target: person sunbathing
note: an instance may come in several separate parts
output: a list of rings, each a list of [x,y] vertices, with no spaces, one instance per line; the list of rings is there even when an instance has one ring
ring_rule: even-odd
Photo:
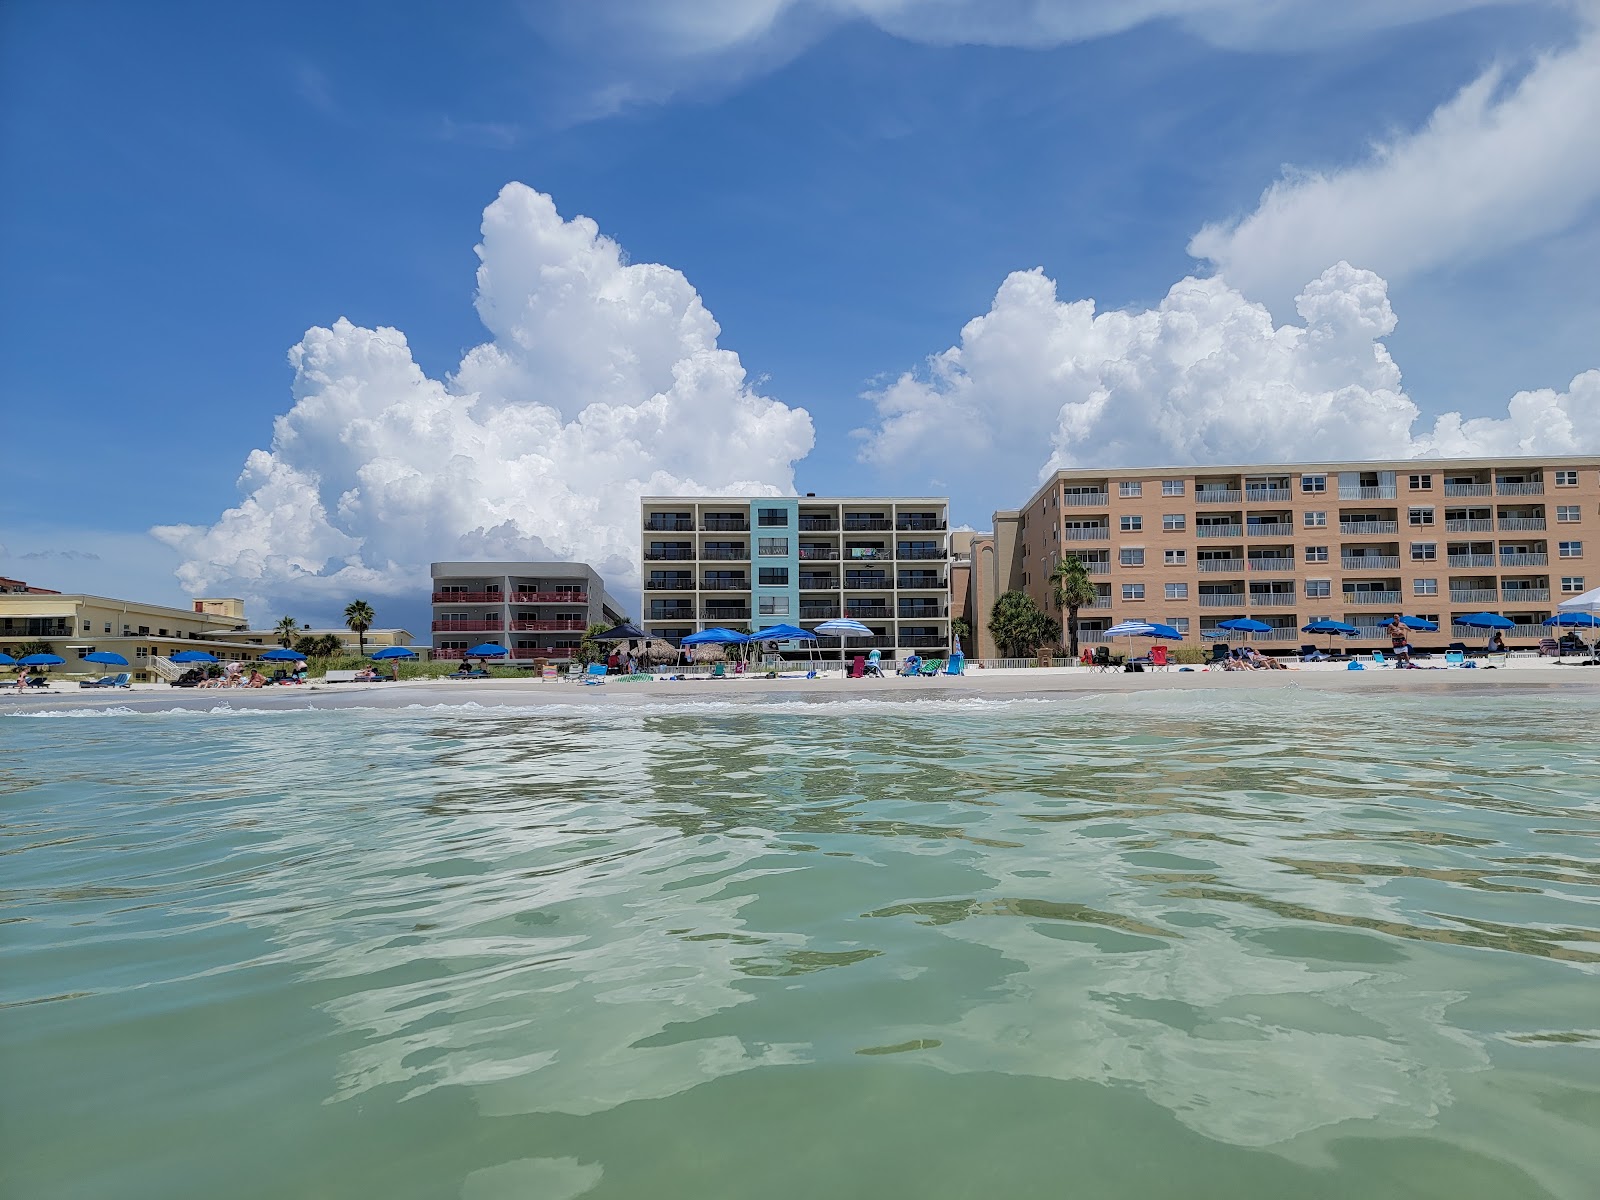
[[[252,670],[247,685],[250,688],[261,688],[265,686],[267,681],[266,677],[258,670]]]
[[[1286,670],[1287,666],[1269,656],[1263,655],[1252,647],[1245,647],[1244,651],[1251,666],[1256,669],[1273,669]]]

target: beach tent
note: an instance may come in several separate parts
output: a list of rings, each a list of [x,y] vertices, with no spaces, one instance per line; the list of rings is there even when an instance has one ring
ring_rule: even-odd
[[[701,645],[730,646],[745,646],[751,641],[750,636],[724,627],[712,627],[693,634],[687,635],[680,640],[680,647],[686,649]]]
[[[774,643],[786,641],[799,641],[808,642],[814,659],[816,651],[817,634],[792,624],[780,624],[763,628],[750,635],[750,642],[755,643]]]
[[[1559,612],[1575,612],[1595,614],[1600,614],[1600,588],[1595,588],[1559,603],[1557,607]]]
[[[842,669],[845,659],[846,649],[845,642],[851,638],[875,636],[872,630],[859,621],[851,619],[833,619],[818,624],[813,631],[819,636],[838,636],[841,640],[840,664]]]

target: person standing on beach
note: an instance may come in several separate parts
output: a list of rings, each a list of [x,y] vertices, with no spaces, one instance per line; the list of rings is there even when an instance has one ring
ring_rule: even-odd
[[[1394,614],[1390,628],[1392,652],[1399,661],[1404,662],[1409,659],[1409,652],[1408,635],[1401,614]]]

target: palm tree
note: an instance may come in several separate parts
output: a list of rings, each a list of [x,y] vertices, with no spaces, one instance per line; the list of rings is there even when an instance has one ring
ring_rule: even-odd
[[[286,615],[280,619],[274,629],[279,644],[285,648],[290,648],[300,631],[298,622],[294,617]]]
[[[362,600],[355,600],[348,605],[344,611],[344,616],[347,627],[358,634],[358,641],[361,655],[365,657],[364,635],[375,619],[375,613],[371,606]]]
[[[1065,613],[1065,637],[1071,657],[1077,659],[1079,652],[1079,608],[1098,602],[1098,590],[1089,577],[1086,568],[1076,555],[1068,554],[1057,563],[1050,576],[1050,582],[1054,604]]]

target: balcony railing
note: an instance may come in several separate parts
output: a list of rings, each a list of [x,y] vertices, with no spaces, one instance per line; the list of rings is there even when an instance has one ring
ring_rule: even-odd
[[[700,558],[709,561],[748,561],[750,557],[749,549],[745,547],[732,549],[724,548],[707,549],[701,552]]]
[[[500,631],[502,626],[499,620],[458,621],[444,620],[434,620],[431,627],[434,632],[479,632]]]
[[[1391,520],[1365,521],[1342,521],[1339,525],[1340,532],[1344,534],[1364,535],[1393,534],[1398,532],[1398,522]]]
[[[1370,500],[1395,499],[1397,494],[1396,485],[1380,485],[1376,486],[1346,487],[1340,486],[1338,496],[1339,500]]]
[[[937,576],[923,576],[900,574],[896,581],[896,586],[901,589],[944,589],[947,585],[947,580]]]
[[[942,531],[948,528],[945,521],[935,518],[924,518],[901,516],[895,520],[895,530],[900,531]]]
[[[733,621],[747,621],[751,615],[749,607],[720,606],[703,608],[700,615],[704,619],[719,623]]]
[[[1296,594],[1292,592],[1250,592],[1249,597],[1249,602],[1252,607],[1289,607],[1296,605]]]
[[[1273,503],[1280,503],[1289,501],[1292,497],[1292,490],[1287,487],[1247,487],[1243,490],[1244,502],[1248,504]]]
[[[888,605],[847,604],[844,611],[845,617],[849,619],[863,620],[872,619],[886,619],[894,614]]]
[[[1279,538],[1292,537],[1295,526],[1291,523],[1275,523],[1253,522],[1245,524],[1246,532],[1248,537],[1274,537]]]
[[[1488,496],[1492,494],[1491,484],[1483,483],[1473,483],[1469,484],[1455,483],[1446,483],[1443,487],[1443,494],[1447,497],[1475,497]]]
[[[1548,566],[1548,554],[1544,552],[1530,552],[1528,553],[1502,553],[1500,557],[1500,563],[1502,567],[1521,567]],[[1492,565],[1492,561],[1486,565]]]
[[[1341,569],[1348,571],[1365,571],[1398,570],[1401,562],[1398,556],[1374,556],[1347,556],[1341,558]]]
[[[1199,573],[1213,574],[1242,574],[1246,569],[1246,561],[1240,557],[1230,559],[1202,559],[1197,561],[1196,565]]]
[[[1363,606],[1383,605],[1393,607],[1400,605],[1402,594],[1398,591],[1345,591],[1342,596],[1345,604]]]
[[[803,590],[838,590],[840,586],[840,580],[838,576],[830,575],[806,574],[802,572],[799,576],[799,587]]]
[[[1092,575],[1110,574],[1110,564],[1108,560],[1094,560],[1080,559],[1086,573]]]
[[[665,517],[653,516],[645,519],[644,529],[649,532],[692,532],[696,528],[693,519],[689,517]]]
[[[1502,587],[1502,600],[1506,603],[1532,603],[1549,602],[1551,595],[1550,588],[1524,588]]]
[[[1069,507],[1108,507],[1110,502],[1110,494],[1106,492],[1087,492],[1085,493],[1067,493],[1062,496],[1063,505]]]
[[[1506,496],[1516,496],[1543,495],[1545,491],[1543,481],[1516,483],[1505,482],[1497,480],[1495,487],[1496,494]]]
[[[1295,568],[1295,559],[1288,557],[1277,557],[1263,556],[1261,557],[1251,557],[1247,560],[1248,570],[1254,573],[1258,572],[1267,573],[1283,573],[1292,572]]]
[[[1525,639],[1537,641],[1552,636],[1551,631],[1539,624],[1517,624],[1512,629],[1499,631],[1505,639]],[[1481,628],[1456,625],[1451,626],[1451,637],[1457,640],[1468,641],[1474,639],[1483,639],[1487,632]]]
[[[584,631],[588,624],[582,620],[569,620],[549,619],[547,620],[513,620],[510,624],[510,629],[517,632],[528,631]]]
[[[750,527],[748,518],[728,516],[707,516],[702,518],[701,529],[708,532],[733,532],[748,531]]]
[[[432,602],[436,604],[442,603],[453,604],[500,604],[504,602],[504,594],[497,592],[468,592],[434,591],[432,595]]]
[[[847,572],[844,578],[844,587],[850,590],[888,590],[890,586],[889,576],[885,573],[875,572],[857,572],[853,573]]]
[[[900,619],[923,619],[936,620],[948,617],[948,612],[940,606],[928,607],[909,607],[902,605],[897,608],[897,614]]]
[[[1495,559],[1493,554],[1472,554],[1451,554],[1447,556],[1447,565],[1452,568],[1491,568],[1495,566]]]
[[[903,634],[898,637],[898,647],[913,649],[942,648],[949,644],[949,638],[939,635],[923,635]]]
[[[1493,529],[1493,521],[1489,519],[1457,518],[1445,519],[1444,527],[1447,532],[1457,533],[1472,532],[1487,532]]]
[[[1245,605],[1246,599],[1245,593],[1241,591],[1231,593],[1199,593],[1198,598],[1199,607],[1228,608],[1241,608]]]
[[[694,590],[694,581],[692,576],[685,575],[669,579],[657,579],[647,580],[644,584],[645,590]]]
[[[1487,589],[1476,588],[1468,589],[1451,588],[1449,592],[1449,598],[1452,603],[1461,604],[1488,604],[1497,603],[1499,598],[1497,593],[1493,588]]]
[[[1238,504],[1244,498],[1239,490],[1228,490],[1208,489],[1195,491],[1195,500],[1197,504]]]
[[[646,561],[679,561],[692,560],[696,557],[692,548],[675,549],[646,550],[643,556]]]
[[[1498,530],[1506,532],[1544,531],[1547,527],[1546,519],[1541,517],[1500,517],[1498,523]]]
[[[701,589],[707,591],[748,591],[750,586],[748,577],[744,576],[718,577],[714,576],[703,577],[701,584]]]
[[[1242,533],[1242,528],[1239,524],[1217,525],[1196,524],[1195,535],[1199,538],[1239,538]]]
[[[895,557],[899,559],[912,560],[943,560],[948,558],[948,550],[939,547],[924,549],[908,547],[901,547],[896,550]]]
[[[802,619],[814,620],[821,620],[839,618],[841,608],[837,605],[817,604],[808,604],[802,603],[799,608],[799,614]]]
[[[1088,609],[1112,609],[1113,603],[1109,595],[1101,597],[1090,603],[1081,607]]]
[[[821,546],[815,546],[809,547],[803,546],[798,549],[798,557],[802,560],[836,560],[840,559],[840,551],[836,548]]]
[[[893,528],[893,524],[888,518],[864,517],[854,517],[846,515],[843,520],[843,529],[847,532],[882,531]]]
[[[818,517],[800,515],[798,519],[797,529],[802,532],[834,532],[839,530],[839,523],[837,519],[832,517]]]
[[[521,592],[513,591],[510,596],[511,603],[550,603],[587,604],[588,596],[586,592],[570,591],[557,591]]]
[[[1072,541],[1100,541],[1109,540],[1109,526],[1070,526],[1065,528],[1064,533],[1065,540]]]

